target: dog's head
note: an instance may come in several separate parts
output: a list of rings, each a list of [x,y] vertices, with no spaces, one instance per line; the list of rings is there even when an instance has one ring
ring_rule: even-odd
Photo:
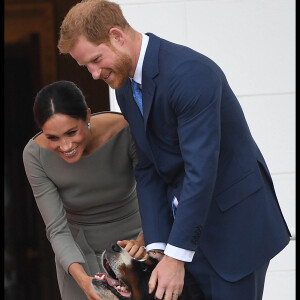
[[[150,296],[148,293],[148,283],[152,272],[158,262],[157,260],[150,257],[146,259],[137,260],[130,256],[128,252],[116,244],[114,244],[111,248],[106,249],[102,255],[102,264],[107,273],[98,273],[92,281],[92,284],[97,293],[103,298],[109,300],[141,300],[154,299],[154,291]]]

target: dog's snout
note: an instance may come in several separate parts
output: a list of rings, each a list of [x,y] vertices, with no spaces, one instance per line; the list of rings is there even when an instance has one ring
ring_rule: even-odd
[[[115,252],[119,252],[117,253],[121,252],[121,248],[118,244],[113,244],[112,246],[112,250]]]

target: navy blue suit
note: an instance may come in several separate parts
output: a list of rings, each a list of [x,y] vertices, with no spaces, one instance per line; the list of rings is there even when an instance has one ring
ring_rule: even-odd
[[[231,89],[222,70],[209,58],[189,48],[169,42],[149,33],[149,42],[144,59],[142,75],[142,90],[144,115],[142,116],[133,98],[129,79],[116,91],[117,101],[124,116],[129,123],[136,144],[139,160],[136,170],[137,188],[146,244],[157,242],[164,242],[182,248],[196,251],[200,249],[205,257],[219,275],[226,280],[233,282],[239,280],[267,262],[285,247],[290,239],[290,234],[280,209],[275,193],[271,177],[264,159],[251,134],[239,103]],[[179,202],[175,219],[172,215],[171,202],[175,194]],[[199,263],[193,259],[193,264]]]

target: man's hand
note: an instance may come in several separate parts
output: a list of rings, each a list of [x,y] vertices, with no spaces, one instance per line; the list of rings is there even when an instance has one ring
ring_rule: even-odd
[[[183,287],[184,283],[184,274],[185,276],[184,262],[170,257],[165,255],[158,264],[153,271],[150,278],[149,283],[149,294],[151,294],[155,288],[157,282],[157,289],[155,295],[156,299],[172,300],[176,300],[182,292]]]

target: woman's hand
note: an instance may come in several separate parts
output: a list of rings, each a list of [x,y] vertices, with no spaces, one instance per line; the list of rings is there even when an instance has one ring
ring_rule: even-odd
[[[144,238],[142,233],[136,240],[126,240],[118,241],[117,244],[126,250],[130,255],[136,259],[148,258],[148,255],[145,250],[144,243]]]
[[[88,277],[83,285],[82,288],[88,298],[88,300],[105,300],[100,296],[98,295],[92,286],[92,281],[93,277]]]
[[[84,292],[88,298],[88,300],[104,300],[103,298],[98,295],[92,286],[92,281],[93,277],[88,276],[84,270],[81,264],[77,263],[72,263],[69,268],[69,272],[71,275],[76,281],[80,287]]]

